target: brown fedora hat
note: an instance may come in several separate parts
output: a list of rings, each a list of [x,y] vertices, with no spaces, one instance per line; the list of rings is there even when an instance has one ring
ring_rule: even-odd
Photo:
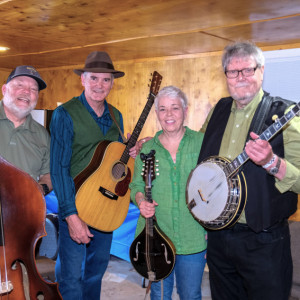
[[[114,78],[118,78],[122,77],[126,74],[125,73],[120,71],[115,70],[110,57],[109,56],[106,52],[96,51],[94,51],[89,54],[86,59],[84,68],[80,69],[75,69],[74,71],[77,75],[81,75],[83,72],[102,73],[113,73],[114,77]]]

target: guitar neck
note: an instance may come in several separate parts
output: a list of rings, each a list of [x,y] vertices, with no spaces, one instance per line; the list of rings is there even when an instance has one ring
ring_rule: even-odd
[[[154,102],[155,96],[153,93],[149,93],[148,100],[137,123],[134,129],[126,147],[122,156],[120,160],[124,163],[126,164],[128,162],[129,156],[129,151],[136,143],[143,127],[150,111]]]
[[[300,107],[300,102],[297,104],[290,110],[285,114],[278,120],[277,120],[264,131],[258,138],[264,140],[268,141],[273,137],[290,121],[299,113]],[[227,175],[229,177],[235,174],[238,170],[249,158],[247,154],[244,149],[244,151],[236,157],[233,161],[226,165],[226,167],[224,168]]]
[[[149,97],[148,95],[148,100],[136,125],[129,140],[120,160],[126,165],[128,161],[130,156],[129,155],[129,151],[136,143],[143,127],[145,122],[154,102],[155,97],[157,94],[159,90],[162,79],[162,76],[156,71],[154,71],[151,83]]]

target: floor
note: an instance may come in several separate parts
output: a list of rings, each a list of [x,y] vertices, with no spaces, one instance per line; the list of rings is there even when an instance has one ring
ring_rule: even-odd
[[[130,263],[112,255],[106,272],[103,279],[102,285],[101,300],[146,300],[150,299],[148,294],[146,298],[146,288],[143,287],[143,278],[138,274],[135,271]],[[53,282],[54,280],[54,271],[55,263],[53,260],[46,258],[39,258],[37,261],[37,268],[42,277],[47,280]],[[202,284],[202,300],[211,300],[208,275],[208,269],[205,267]],[[298,288],[298,284],[294,284],[292,290],[292,295],[288,300],[300,300],[296,291],[295,293],[295,288]],[[175,287],[172,300],[179,300]]]
[[[124,260],[122,260],[112,255],[106,272],[103,279],[102,285],[101,300],[137,300],[150,299],[149,294],[146,299],[146,288],[143,288],[143,278],[137,273],[135,271],[130,263]],[[44,278],[50,281],[54,281],[54,271],[55,261],[45,258],[39,258],[37,261],[38,270]],[[207,269],[205,269],[202,285],[202,300],[211,300],[210,293],[208,275]],[[175,287],[172,299],[175,300],[179,300]]]

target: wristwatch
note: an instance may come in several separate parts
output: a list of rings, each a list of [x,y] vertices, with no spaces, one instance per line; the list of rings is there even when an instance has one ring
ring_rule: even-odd
[[[280,157],[278,157],[278,160],[275,167],[272,167],[268,172],[269,174],[274,175],[278,173],[280,167],[281,161]]]
[[[41,184],[42,187],[44,192],[44,195],[46,195],[50,192],[49,188],[47,184]]]

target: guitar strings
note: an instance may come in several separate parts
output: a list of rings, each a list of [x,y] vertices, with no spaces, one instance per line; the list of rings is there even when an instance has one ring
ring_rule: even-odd
[[[0,205],[0,217],[1,235],[1,243],[3,252],[4,270],[4,276],[5,280],[6,281],[2,282],[2,271],[1,269],[0,276],[0,290],[1,298],[4,291],[3,292],[3,287],[5,287],[5,291],[8,292],[9,290],[9,285],[7,268],[6,259],[6,252],[4,238],[4,229],[3,224],[2,209],[1,202]],[[3,284],[4,282],[4,286]]]

